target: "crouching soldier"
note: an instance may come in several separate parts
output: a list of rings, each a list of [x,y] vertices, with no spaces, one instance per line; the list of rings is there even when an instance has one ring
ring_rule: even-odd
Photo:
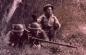
[[[14,46],[18,46],[19,47],[23,46],[23,45],[28,39],[28,34],[26,30],[25,32],[23,25],[21,24],[13,24],[12,30],[11,30],[9,34],[9,39],[10,37],[9,42],[10,42],[9,45]]]
[[[42,29],[46,32],[48,36],[50,41],[52,41],[54,38],[56,30],[57,31],[60,29],[61,25],[59,22],[59,21],[56,17],[53,12],[54,7],[50,4],[48,4],[43,7],[44,14],[42,14],[42,15],[38,17],[37,22],[41,25]]]
[[[36,22],[34,22],[28,27],[30,30],[30,31],[32,38],[29,40],[32,42],[30,42],[32,45],[33,47],[34,45],[37,46],[39,49],[41,46],[41,41],[39,40],[38,39],[42,39],[43,40],[48,41],[48,38],[45,32],[41,29],[40,25]],[[36,38],[37,38],[37,39],[36,39]]]

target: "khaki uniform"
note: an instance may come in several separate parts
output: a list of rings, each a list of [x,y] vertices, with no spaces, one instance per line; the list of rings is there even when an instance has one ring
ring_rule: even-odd
[[[36,44],[34,45],[38,45],[42,42],[33,38],[33,37],[44,40],[48,41],[48,38],[45,32],[44,33],[44,29],[43,31],[40,26],[37,22],[32,22],[34,23],[30,24],[29,29],[30,29],[30,33],[32,37],[30,38],[30,42],[32,45]]]
[[[40,16],[37,20],[37,22],[41,25],[42,29],[46,32],[49,38],[49,40],[53,39],[55,31],[55,30],[60,28],[61,26],[57,18],[55,17],[57,16],[51,15],[48,19],[44,14]]]
[[[13,29],[10,31],[9,31],[7,35],[9,36],[9,43],[10,41],[9,45],[22,47],[25,42],[28,41],[28,32],[24,29],[22,24],[13,24]]]

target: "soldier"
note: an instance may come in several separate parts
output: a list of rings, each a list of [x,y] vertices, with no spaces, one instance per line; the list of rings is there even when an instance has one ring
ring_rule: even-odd
[[[21,47],[25,42],[26,41],[28,40],[28,32],[26,31],[25,30],[22,24],[13,24],[12,30],[9,32],[9,39],[10,37],[9,42],[10,42],[9,45],[13,46],[17,46]]]
[[[48,38],[45,32],[42,30],[40,25],[35,21],[36,22],[34,22],[31,24],[30,25],[28,28],[29,28],[32,38],[30,38],[30,43],[32,44],[31,47],[35,46],[34,45],[39,48],[41,47],[41,41],[40,41],[36,39],[35,38],[41,39],[48,41]],[[34,38],[32,37],[36,37]]]
[[[55,31],[61,27],[61,25],[56,17],[53,13],[53,11],[54,7],[50,4],[46,4],[48,5],[45,5],[43,9],[44,13],[45,14],[42,14],[39,18],[38,16],[37,22],[41,25],[42,29],[46,32],[48,36],[50,41],[54,38],[54,35]]]

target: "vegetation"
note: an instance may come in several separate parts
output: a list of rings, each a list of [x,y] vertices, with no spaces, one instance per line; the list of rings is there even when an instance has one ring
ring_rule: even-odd
[[[42,10],[44,5],[48,3],[51,3],[54,7],[55,8],[54,12],[56,16],[57,16],[59,20],[62,25],[61,29],[59,30],[57,35],[56,38],[56,42],[62,43],[66,44],[64,43],[68,43],[69,44],[77,47],[77,49],[75,48],[70,48],[62,46],[50,44],[48,43],[44,43],[44,47],[40,48],[42,49],[40,50],[34,48],[30,48],[28,44],[25,45],[24,48],[20,48],[14,47],[16,48],[7,45],[7,41],[6,40],[8,39],[7,36],[2,37],[1,35],[0,40],[0,55],[85,55],[86,53],[86,39],[85,41],[86,37],[86,23],[85,25],[86,21],[86,8],[85,4],[86,6],[86,1],[84,0],[23,0],[22,3],[20,3],[12,17],[9,23],[7,31],[11,29],[12,28],[9,28],[12,23],[22,23],[26,24],[26,26],[31,22],[32,22],[33,19],[31,17],[32,14],[36,14],[37,16],[37,17],[43,13],[43,11]],[[9,13],[7,12],[11,9],[9,9],[11,6],[13,2],[13,0],[0,0],[0,24],[1,26],[1,21],[4,15]],[[48,46],[49,45],[51,46]]]

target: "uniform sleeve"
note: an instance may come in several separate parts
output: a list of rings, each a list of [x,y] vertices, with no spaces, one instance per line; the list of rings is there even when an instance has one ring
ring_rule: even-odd
[[[43,36],[45,41],[49,41],[49,39],[45,31],[41,29],[41,33],[42,35],[40,36]]]
[[[42,15],[37,18],[37,22],[40,24],[43,18],[43,15]]]
[[[37,22],[40,23],[41,22],[41,18],[39,17],[38,16]]]
[[[54,17],[55,19],[55,27],[59,29],[60,29],[61,25],[58,19],[56,18],[58,17]]]

